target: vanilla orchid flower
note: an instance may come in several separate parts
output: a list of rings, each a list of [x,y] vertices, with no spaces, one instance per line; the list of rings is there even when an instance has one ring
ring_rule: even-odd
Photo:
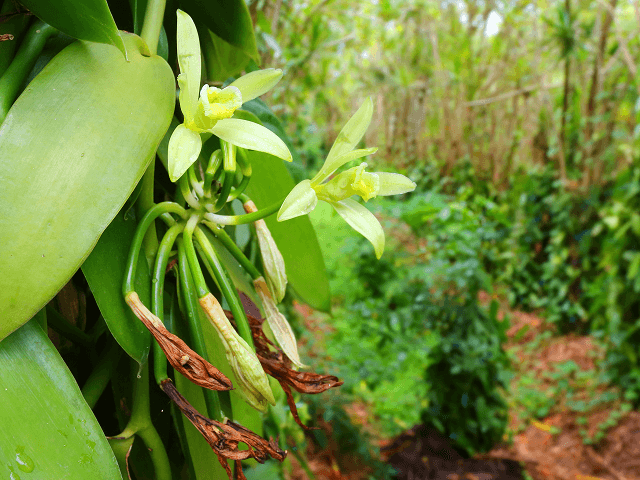
[[[378,259],[382,255],[385,243],[384,233],[377,218],[362,205],[350,197],[357,194],[366,201],[379,195],[384,196],[404,193],[415,190],[416,184],[408,178],[400,174],[380,172],[365,172],[366,162],[346,170],[327,180],[336,171],[350,161],[375,153],[378,149],[374,148],[353,150],[366,131],[371,121],[373,106],[372,100],[368,98],[342,129],[335,141],[320,171],[310,180],[304,180],[294,187],[285,200],[278,213],[277,221],[284,221],[311,212],[320,200],[328,202],[348,224],[371,242]]]
[[[205,85],[200,88],[201,74],[201,59],[200,44],[196,27],[190,16],[183,11],[177,10],[177,50],[179,67],[178,84],[180,88],[179,101],[184,120],[174,131],[170,139],[168,149],[168,167],[170,179],[175,183],[197,159],[202,147],[201,133],[210,132],[223,140],[239,147],[268,153],[287,161],[292,161],[292,156],[284,142],[275,134],[261,125],[249,121],[233,118],[234,113],[242,104],[263,94],[276,85],[282,76],[282,70],[272,68],[252,72],[239,78],[228,86],[222,89]]]

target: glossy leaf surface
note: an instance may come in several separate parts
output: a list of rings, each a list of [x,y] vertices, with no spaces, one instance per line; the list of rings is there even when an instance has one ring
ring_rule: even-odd
[[[205,62],[207,77],[209,81],[219,81],[223,82],[240,72],[249,62],[250,57],[238,48],[225,41],[207,29],[203,29],[204,32],[200,36]]]
[[[150,345],[150,335],[148,330],[136,317],[126,303],[122,295],[122,281],[124,277],[129,249],[136,230],[136,221],[132,218],[125,218],[126,213],[121,210],[104,232],[93,250],[82,265],[82,270],[111,333],[128,355],[141,364],[145,362],[148,356]],[[145,257],[140,255],[136,272],[136,291],[145,305],[150,305],[150,292],[151,278]]]
[[[179,0],[180,8],[186,12],[193,18],[205,24],[209,30],[225,41],[241,50],[247,55],[257,61],[259,57],[250,14],[247,6],[244,0]]]
[[[117,462],[97,421],[83,398],[74,378],[57,351],[38,324],[32,320],[0,343],[0,406],[0,459],[0,477],[10,479],[48,480],[65,478],[70,479],[115,480],[121,478]]]
[[[104,230],[120,209],[144,172],[169,124],[175,105],[175,79],[169,65],[158,56],[144,57],[140,52],[144,46],[140,37],[123,33],[129,52],[129,63],[113,46],[77,41],[57,55],[28,86],[13,106],[0,129],[0,203],[4,207],[0,219],[0,243],[3,247],[3,264],[0,279],[0,340],[27,321],[62,287],[80,266]]]
[[[77,39],[114,45],[124,54],[125,46],[107,4],[106,0],[21,0],[21,3],[29,9],[35,15],[62,32]]]
[[[289,283],[301,299],[314,308],[329,312],[331,300],[328,280],[322,255],[315,232],[307,216],[299,217],[279,223],[273,214],[265,220],[284,259]],[[247,151],[253,170],[252,179],[245,191],[259,208],[263,208],[283,199],[282,192],[290,192],[295,184],[283,162],[275,157],[259,152]]]

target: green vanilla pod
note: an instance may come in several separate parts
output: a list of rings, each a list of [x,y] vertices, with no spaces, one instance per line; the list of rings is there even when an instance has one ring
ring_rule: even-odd
[[[0,130],[0,340],[23,324],[48,302],[82,264],[104,230],[122,207],[152,159],[170,123],[175,104],[175,83],[173,71],[161,57],[149,54],[143,40],[132,34],[122,33],[129,62],[115,46],[88,42],[75,42],[59,53],[26,88],[11,108]]]

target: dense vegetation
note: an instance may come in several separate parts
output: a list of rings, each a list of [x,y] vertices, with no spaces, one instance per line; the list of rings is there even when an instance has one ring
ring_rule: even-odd
[[[345,379],[345,389],[371,404],[383,430],[396,433],[421,418],[452,437],[464,451],[488,450],[504,433],[505,398],[516,399],[519,393],[506,390],[512,370],[500,346],[509,323],[496,320],[497,305],[479,307],[478,292],[498,290],[512,308],[539,313],[555,326],[556,334],[590,334],[606,347],[606,356],[598,382],[620,386],[621,396],[637,408],[640,404],[639,311],[640,266],[638,196],[640,192],[638,109],[638,9],[632,3],[568,1],[532,5],[527,3],[395,1],[358,4],[336,1],[267,4],[254,10],[262,49],[269,64],[285,64],[291,75],[272,97],[280,106],[297,105],[302,115],[284,116],[308,169],[315,168],[354,96],[372,95],[378,111],[367,141],[385,145],[371,160],[378,167],[401,167],[420,185],[402,200],[378,202],[378,213],[396,233],[393,245],[379,262],[369,261],[366,244],[345,234],[341,238],[330,215],[312,215],[328,259],[341,251],[343,261],[327,261],[338,306],[331,323],[334,330],[324,348]],[[440,397],[460,400],[451,412],[442,409]],[[322,132],[325,141],[305,141],[307,132]],[[542,418],[548,410],[531,407],[532,416]],[[466,382],[444,380],[441,376],[465,378]],[[533,400],[520,394],[522,404]]]

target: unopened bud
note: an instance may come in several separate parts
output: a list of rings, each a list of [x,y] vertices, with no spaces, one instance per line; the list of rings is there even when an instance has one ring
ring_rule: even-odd
[[[260,411],[265,412],[268,403],[275,405],[275,400],[265,373],[257,357],[245,340],[241,338],[230,323],[218,301],[213,295],[209,293],[198,300],[210,321],[216,329],[225,349],[226,357],[236,377],[242,395],[250,405]]]
[[[277,303],[281,302],[286,293],[287,279],[285,266],[283,258],[267,226],[265,221],[261,219],[255,222],[255,226],[260,250],[264,268],[264,272],[269,289],[273,297]],[[256,212],[257,208],[252,201],[248,201],[243,205],[246,212],[249,213]]]
[[[278,309],[271,295],[264,279],[260,277],[252,282],[262,303],[267,323],[273,333],[276,341],[287,357],[298,367],[304,367],[305,365],[301,363],[298,352],[296,339],[293,331],[288,321]]]

